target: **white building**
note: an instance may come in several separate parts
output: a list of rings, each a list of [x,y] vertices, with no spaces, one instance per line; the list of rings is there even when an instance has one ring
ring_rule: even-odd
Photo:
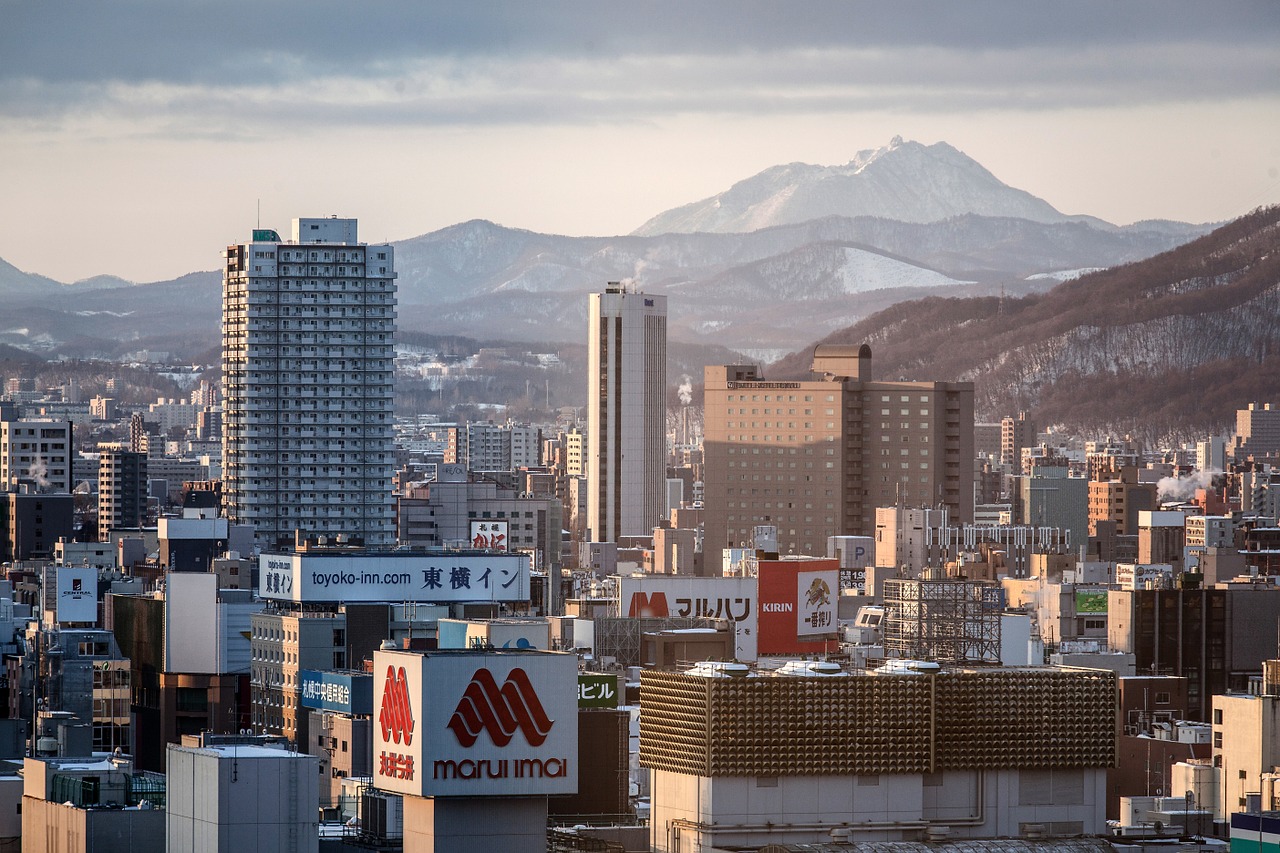
[[[588,432],[592,448],[585,463],[589,487],[586,531],[593,541],[615,541],[623,535],[649,535],[663,513],[665,477],[666,297],[631,291],[611,282],[604,293],[589,294],[588,343]]]
[[[167,850],[173,853],[203,851],[226,853],[255,850],[292,851],[318,851],[318,758],[276,746],[231,743],[195,748],[170,745],[168,755],[166,824]]]
[[[371,548],[394,544],[392,405],[396,288],[392,246],[358,243],[356,219],[294,219],[292,239],[285,243],[274,230],[254,230],[254,241],[228,247],[225,254],[223,310],[223,372],[225,391],[223,454],[224,498],[230,521],[254,525],[259,541],[271,546],[292,544],[297,529],[309,536],[360,537]]]
[[[72,425],[69,421],[36,420],[0,421],[0,489],[16,490],[21,482],[28,484],[33,491],[65,494],[71,491],[71,450]]]

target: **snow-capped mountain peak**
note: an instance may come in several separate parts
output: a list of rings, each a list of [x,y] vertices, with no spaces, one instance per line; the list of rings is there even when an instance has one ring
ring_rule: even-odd
[[[926,145],[896,136],[884,147],[859,151],[846,165],[826,166],[796,163],[771,167],[717,195],[658,215],[633,232],[638,235],[701,232],[727,233],[752,231],[776,225],[795,224],[827,216],[872,216],[912,223],[933,222],[967,214],[1017,218],[1047,223],[1072,220],[1041,199],[1003,183],[979,163],[945,142]]]

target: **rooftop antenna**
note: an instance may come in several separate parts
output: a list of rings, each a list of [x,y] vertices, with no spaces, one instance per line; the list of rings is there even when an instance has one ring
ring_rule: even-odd
[[[260,197],[257,201],[257,221],[256,228],[260,229],[261,223],[260,218],[261,206]]]

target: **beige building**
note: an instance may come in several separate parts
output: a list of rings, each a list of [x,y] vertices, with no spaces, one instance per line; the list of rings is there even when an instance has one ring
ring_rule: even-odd
[[[1137,468],[1127,467],[1122,470],[1118,479],[1100,480],[1090,480],[1088,490],[1089,536],[1097,535],[1097,522],[1102,521],[1115,521],[1118,535],[1137,535],[1138,512],[1157,510],[1157,487],[1155,483],[1138,483]]]
[[[1228,819],[1231,813],[1246,810],[1246,795],[1262,793],[1262,776],[1280,764],[1280,695],[1226,694],[1213,696],[1212,703],[1213,762],[1218,774],[1217,819]],[[1275,667],[1275,662],[1267,661],[1267,667]]]
[[[707,366],[705,374],[705,550],[710,554],[751,541],[754,525],[776,525],[781,552],[824,553],[828,535],[872,535],[876,507],[898,505],[946,507],[955,523],[973,520],[973,384],[919,381],[873,382],[870,347],[819,345],[814,351],[811,380],[769,381],[752,365]]]

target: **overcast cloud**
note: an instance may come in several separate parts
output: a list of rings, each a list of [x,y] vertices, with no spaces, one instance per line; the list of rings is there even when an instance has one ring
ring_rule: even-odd
[[[232,2],[0,2],[0,176],[23,207],[1,213],[0,256],[28,269],[63,277],[106,272],[156,278],[208,263],[178,255],[197,246],[197,234],[165,262],[123,269],[104,235],[104,255],[44,264],[34,243],[48,223],[28,222],[33,213],[47,212],[65,228],[119,205],[126,175],[176,204],[204,204],[191,221],[206,226],[264,191],[263,176],[248,169],[242,185],[218,167],[243,167],[245,158],[289,162],[283,180],[265,185],[283,215],[309,215],[297,207],[317,200],[289,187],[316,164],[408,170],[442,163],[449,175],[425,175],[417,198],[388,198],[383,187],[318,195],[403,237],[477,214],[540,230],[627,231],[663,208],[707,195],[772,163],[822,156],[839,163],[899,132],[928,143],[944,139],[965,149],[1002,179],[1070,210],[1118,219],[1157,216],[1206,219],[1243,213],[1233,204],[1273,201],[1266,181],[1275,179],[1280,118],[1280,7],[1273,3],[1097,2],[793,3],[771,2],[614,3]],[[1162,212],[1154,195],[1075,200],[1063,168],[1090,147],[1060,148],[1081,121],[1112,142],[1113,156],[1145,157],[1154,169],[1232,156],[1238,178],[1206,170],[1204,182],[1225,194]],[[580,193],[549,158],[558,151],[579,169]],[[618,197],[608,211],[590,209],[610,180]],[[625,174],[627,162],[659,166],[670,173]],[[1250,140],[1249,156],[1226,149],[1230,140]],[[1039,184],[1034,162],[1059,164]],[[813,142],[829,133],[842,137],[838,145]],[[780,136],[787,126],[797,134],[790,148]],[[555,194],[555,212],[535,205]],[[614,145],[614,160],[594,149]],[[1169,138],[1184,123],[1186,140]],[[510,175],[531,184],[512,188]]]

